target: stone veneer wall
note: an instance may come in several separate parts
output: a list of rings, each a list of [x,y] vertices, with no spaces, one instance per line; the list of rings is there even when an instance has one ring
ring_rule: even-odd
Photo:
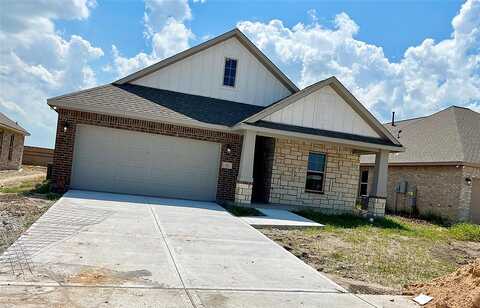
[[[235,200],[234,198],[235,203],[240,204],[250,204],[251,202],[252,191],[253,183],[245,182],[240,182],[240,181],[236,183],[235,194]]]
[[[11,170],[20,169],[21,165],[23,153],[25,136],[10,130],[0,129],[0,135],[4,135],[3,138],[0,136],[0,170]],[[8,159],[11,137],[14,134],[14,140],[12,152],[11,160]]]
[[[402,181],[407,181],[409,186],[416,185],[417,195],[416,205],[420,215],[427,215],[431,214],[442,217],[453,222],[458,221],[468,221],[470,216],[470,201],[472,186],[467,185],[465,179],[468,176],[475,178],[480,177],[480,168],[476,168],[465,166],[443,166],[436,165],[432,166],[389,166],[388,174],[387,201],[387,209],[394,212],[396,204],[397,211],[408,211],[407,200],[405,194],[395,193],[395,186]],[[369,193],[372,186],[373,171],[374,167],[363,167],[362,165],[361,170],[369,169]]]
[[[274,155],[270,194],[270,203],[313,207],[327,213],[346,213],[351,212],[355,204],[358,186],[359,168],[359,155],[352,153],[352,149],[344,146],[328,143],[314,143],[307,141],[291,139],[276,139]],[[321,152],[327,154],[324,189],[324,193],[314,193],[305,191],[306,176],[309,152]]]

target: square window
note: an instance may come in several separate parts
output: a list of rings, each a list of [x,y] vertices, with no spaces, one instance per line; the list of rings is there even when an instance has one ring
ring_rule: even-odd
[[[224,73],[223,84],[225,86],[235,87],[236,75],[237,64],[237,60],[229,58],[226,58],[225,61]]]
[[[309,155],[305,189],[309,191],[319,192],[323,192],[325,169],[326,155],[319,153],[310,153]]]

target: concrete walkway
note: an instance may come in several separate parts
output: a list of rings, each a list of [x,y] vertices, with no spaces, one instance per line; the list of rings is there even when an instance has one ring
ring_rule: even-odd
[[[266,209],[258,208],[257,210],[264,214],[266,216],[255,216],[241,217],[242,220],[253,226],[273,226],[296,227],[323,227],[324,225],[315,222],[293,213],[287,210],[277,209]]]
[[[239,219],[232,216],[214,203],[178,200],[78,191],[70,191],[40,218],[0,259],[0,307],[49,307],[53,306],[78,307],[327,307],[375,307],[364,299],[347,293],[343,289]]]

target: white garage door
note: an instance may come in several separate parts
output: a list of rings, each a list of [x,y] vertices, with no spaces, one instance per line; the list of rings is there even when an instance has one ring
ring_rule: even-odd
[[[78,125],[76,132],[71,183],[71,188],[89,190],[159,196],[198,200],[215,200],[220,156],[220,144],[183,138],[173,137],[85,125]]]

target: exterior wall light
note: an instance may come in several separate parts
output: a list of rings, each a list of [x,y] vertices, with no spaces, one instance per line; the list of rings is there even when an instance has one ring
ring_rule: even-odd
[[[63,130],[65,134],[66,133],[69,127],[69,123],[65,121],[63,126]]]
[[[472,184],[472,179],[470,177],[466,177],[468,178],[465,178],[466,184],[469,186],[473,185]]]
[[[227,145],[226,148],[226,153],[229,154],[230,154],[232,150],[230,145]]]

